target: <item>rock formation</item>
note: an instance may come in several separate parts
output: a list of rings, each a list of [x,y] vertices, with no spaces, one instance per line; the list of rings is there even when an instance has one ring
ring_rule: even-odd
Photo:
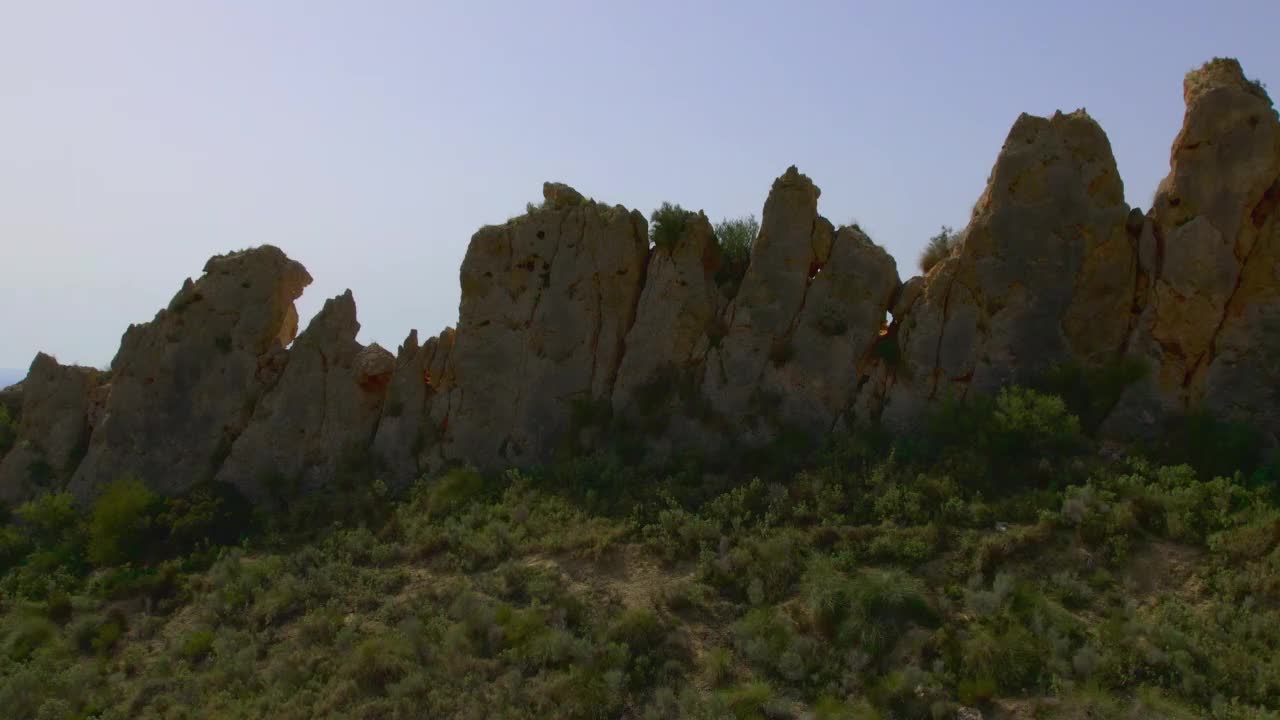
[[[433,412],[442,418],[442,451],[446,457],[474,462],[488,467],[535,462],[547,458],[570,425],[573,406],[609,399],[622,357],[626,334],[635,316],[649,252],[646,224],[641,213],[588,201],[564,184],[546,183],[543,206],[505,224],[483,228],[473,236],[461,269],[462,295],[457,335],[443,381],[446,405]]]
[[[51,356],[40,352],[31,364],[29,372],[22,384],[22,404],[16,444],[0,462],[0,501],[9,502],[64,485],[74,472],[87,446],[90,430],[89,417],[95,391],[104,375],[93,368],[61,365]]]
[[[406,483],[456,461],[488,468],[541,463],[621,437],[660,458],[676,448],[723,455],[797,429],[812,436],[869,422],[908,431],[938,398],[986,394],[1064,366],[1096,369],[1128,361],[1147,368],[1101,422],[1100,432],[1117,437],[1151,434],[1172,418],[1199,410],[1252,423],[1277,444],[1280,425],[1280,122],[1263,88],[1247,80],[1236,61],[1216,60],[1186,76],[1184,125],[1173,145],[1171,168],[1148,214],[1128,207],[1107,136],[1083,110],[1044,118],[1023,115],[1014,123],[958,247],[925,275],[900,283],[894,260],[856,226],[836,228],[819,214],[820,189],[793,166],[774,182],[764,207],[761,227],[736,294],[725,291],[721,253],[713,227],[702,213],[688,214],[674,236],[651,248],[646,220],[637,211],[596,203],[563,184],[545,183],[540,207],[474,234],[462,267],[459,323],[421,344],[413,330],[394,356],[376,345],[361,346],[351,293],[330,300],[297,340],[293,302],[311,280],[303,268],[270,246],[214,258],[152,321],[127,330],[109,378],[38,356],[22,389],[21,441],[0,464],[0,495],[13,501],[38,491],[26,471],[38,457],[53,469],[46,484],[90,497],[101,484],[129,474],[170,495],[212,478],[235,484],[253,499],[346,482]],[[87,435],[88,454],[73,471]]]
[[[88,452],[69,485],[80,496],[90,495],[102,484],[131,474],[165,493],[178,493],[215,475],[236,437],[244,430],[260,396],[273,385],[287,357],[285,349],[297,333],[298,317],[293,303],[312,280],[306,270],[274,246],[263,247],[210,258],[199,281],[188,280],[166,308],[150,322],[129,327],[111,367],[110,390],[91,437]]]
[[[1235,60],[1214,60],[1186,77],[1183,94],[1187,107],[1182,129],[1173,144],[1170,173],[1160,185],[1142,234],[1139,310],[1131,343],[1134,354],[1145,359],[1154,372],[1127,393],[1108,424],[1118,434],[1152,434],[1166,415],[1198,408],[1217,415],[1254,422],[1274,434],[1280,431],[1280,251],[1280,121],[1264,89],[1247,79]]]
[[[442,396],[438,391],[453,346],[455,334],[452,329],[447,329],[439,336],[430,338],[419,347],[417,331],[413,330],[399,348],[374,442],[374,460],[387,470],[389,479],[397,483],[408,482],[435,469],[431,452],[437,447],[443,430],[433,416],[433,403]]]
[[[989,393],[1010,382],[1024,382],[1054,365],[1065,363],[1095,364],[1116,358],[1122,351],[1129,325],[1136,265],[1136,239],[1126,230],[1129,211],[1107,138],[1099,126],[1083,111],[1043,118],[1022,114],[1009,133],[957,252],[942,261],[908,291],[894,314],[901,358],[885,394],[882,419],[898,429],[909,425],[927,402],[944,394],[963,398],[970,390]]]
[[[260,500],[266,497],[334,483],[342,473],[363,474],[388,385],[395,368],[394,356],[376,344],[364,347],[354,340],[359,330],[354,299],[350,291],[328,301],[288,351],[287,362],[277,382],[258,403],[245,430],[235,440],[228,456],[216,475],[216,480],[233,484],[252,499]]]

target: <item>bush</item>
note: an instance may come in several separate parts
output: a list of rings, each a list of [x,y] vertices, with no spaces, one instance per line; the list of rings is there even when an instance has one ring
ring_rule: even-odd
[[[1078,419],[1068,411],[1065,403],[1061,398],[1018,387],[1009,387],[1002,390],[996,399],[990,430],[992,449],[998,457],[1045,458],[1059,456],[1080,446],[1082,438]]]
[[[179,650],[180,655],[189,662],[196,663],[208,656],[212,650],[215,637],[214,633],[208,629],[201,629],[190,632],[182,641]]]
[[[721,252],[721,263],[714,280],[729,299],[735,297],[748,268],[750,259],[751,249],[759,233],[759,223],[752,214],[743,218],[723,220],[714,227]]]
[[[457,512],[466,505],[478,499],[483,495],[485,483],[483,475],[473,468],[453,468],[433,482],[426,491],[426,512],[429,517],[437,518]]]
[[[1143,377],[1149,370],[1142,360],[1134,358],[1122,358],[1099,366],[1088,367],[1073,363],[1060,365],[1049,370],[1037,382],[1031,383],[1035,389],[1062,398],[1070,412],[1079,418],[1084,431],[1092,434],[1110,413],[1126,388]]]
[[[51,547],[77,540],[80,530],[80,517],[75,507],[75,502],[72,494],[63,492],[46,494],[24,504],[15,513],[26,526],[27,533],[36,544],[45,547]]]
[[[724,261],[732,263],[746,263],[749,259],[752,246],[760,231],[760,226],[754,215],[749,215],[745,217],[734,219],[725,219],[715,225],[715,233]]]
[[[941,261],[951,255],[954,250],[962,243],[961,236],[948,226],[942,226],[938,234],[930,238],[925,248],[921,253],[918,264],[922,272],[926,274]]]
[[[168,500],[164,511],[158,521],[167,532],[173,549],[184,553],[203,545],[228,545],[238,543],[251,529],[253,509],[249,502],[234,486],[227,483],[210,483],[200,484],[181,497]]]
[[[674,205],[668,202],[663,202],[661,206],[651,214],[650,239],[654,246],[662,248],[672,248],[682,235],[689,220],[696,213],[686,210],[678,204]]]
[[[157,518],[162,508],[162,500],[136,479],[125,478],[108,485],[94,503],[89,520],[88,558],[94,565],[106,566],[141,560],[149,548],[150,541],[156,539]]]
[[[59,635],[59,630],[56,624],[44,617],[37,615],[17,614],[7,619],[0,631],[0,648],[5,656],[16,661],[23,661],[38,649],[53,642]]]

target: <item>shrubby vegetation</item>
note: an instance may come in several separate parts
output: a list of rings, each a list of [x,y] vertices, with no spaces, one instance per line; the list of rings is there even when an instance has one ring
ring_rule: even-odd
[[[681,205],[663,202],[659,208],[653,212],[650,218],[650,239],[654,246],[662,248],[670,248],[674,246],[682,234],[688,221],[695,213],[685,209]]]
[[[787,442],[753,456],[751,464],[716,466],[691,457],[651,470],[608,453],[570,455],[554,466],[486,475],[461,467],[422,482],[401,498],[379,487],[342,487],[253,516],[228,487],[199,487],[186,498],[163,500],[128,478],[113,485],[88,509],[57,493],[17,507],[0,528],[0,706],[13,717],[70,718],[250,717],[939,718],[986,716],[1090,718],[1271,718],[1280,710],[1280,509],[1275,468],[1244,429],[1193,416],[1175,430],[1177,441],[1120,459],[1101,453],[1079,411],[1094,402],[1011,387],[993,398],[940,404],[932,422],[915,437],[891,438],[873,428],[860,428],[802,456]]]
[[[936,265],[951,254],[962,242],[960,234],[948,226],[942,226],[939,233],[929,239],[919,258],[918,265],[922,273],[926,274]]]
[[[725,219],[715,225],[715,234],[721,250],[721,264],[716,276],[716,281],[728,298],[735,297],[749,265],[751,250],[760,231],[759,223],[753,214],[744,217],[733,219]]]

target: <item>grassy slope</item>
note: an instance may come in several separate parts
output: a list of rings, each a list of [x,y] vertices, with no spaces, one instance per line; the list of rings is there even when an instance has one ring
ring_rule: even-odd
[[[0,537],[0,554],[7,553],[0,624],[0,704],[13,717],[187,718],[664,717],[972,718],[971,707],[990,717],[1276,717],[1280,696],[1280,515],[1267,477],[1215,479],[1188,466],[1160,466],[1136,459],[1102,459],[1059,406],[1010,401],[964,422],[968,441],[883,444],[866,434],[841,440],[805,466],[763,465],[760,474],[710,474],[693,465],[654,476],[604,456],[581,458],[550,470],[488,478],[458,469],[394,502],[364,488],[285,511],[235,546],[133,549],[130,563],[99,546],[117,538],[102,517],[36,522],[30,507]],[[156,525],[168,518],[148,500]]]

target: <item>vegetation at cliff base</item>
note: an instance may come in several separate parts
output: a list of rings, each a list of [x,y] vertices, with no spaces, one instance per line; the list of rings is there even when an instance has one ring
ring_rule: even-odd
[[[354,485],[255,513],[227,486],[198,486],[185,497],[162,499],[128,477],[106,488],[90,508],[79,508],[68,494],[50,494],[12,509],[0,529],[0,706],[14,718],[975,718],[1273,718],[1280,709],[1280,505],[1274,468],[1247,429],[1192,417],[1172,435],[1178,444],[1121,453],[1092,439],[1077,413],[1091,401],[1012,387],[986,401],[941,404],[925,430],[896,439],[874,428],[853,429],[805,456],[786,445],[746,462],[718,465],[688,456],[648,469],[604,451],[567,458],[555,466],[485,474],[459,466],[400,494]]]

